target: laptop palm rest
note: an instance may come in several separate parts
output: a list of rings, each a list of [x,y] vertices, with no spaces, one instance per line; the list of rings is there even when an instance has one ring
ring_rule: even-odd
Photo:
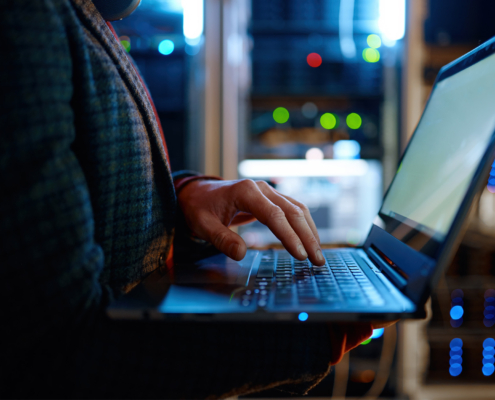
[[[242,260],[237,262],[221,254],[200,260],[192,264],[176,264],[173,276],[166,276],[160,281],[167,284],[168,290],[165,298],[158,308],[160,312],[171,313],[198,313],[205,312],[209,313],[233,311],[239,309],[238,298],[234,302],[235,293],[245,290],[249,280],[254,261],[259,252],[255,251],[248,251],[246,257]]]

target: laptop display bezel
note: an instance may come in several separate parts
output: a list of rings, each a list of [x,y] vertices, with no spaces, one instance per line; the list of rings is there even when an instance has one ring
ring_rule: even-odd
[[[485,184],[494,157],[495,147],[495,127],[486,150],[477,168],[450,228],[443,241],[436,240],[428,229],[417,229],[413,227],[415,221],[405,221],[380,213],[378,214],[384,226],[373,225],[364,246],[365,251],[373,258],[379,257],[381,262],[390,263],[390,270],[389,277],[409,298],[416,302],[425,301],[431,290],[456,249],[456,240],[460,240],[460,234],[473,200],[476,195]],[[438,83],[490,56],[495,54],[495,37],[464,56],[447,65],[440,70],[425,108],[426,109]],[[398,269],[401,274],[407,277],[405,284],[401,285],[393,279],[392,267]],[[400,165],[417,131],[416,128],[399,162]],[[393,183],[397,177],[397,174],[383,197],[386,198]],[[421,123],[424,113],[417,126]],[[389,269],[386,265],[384,270]]]

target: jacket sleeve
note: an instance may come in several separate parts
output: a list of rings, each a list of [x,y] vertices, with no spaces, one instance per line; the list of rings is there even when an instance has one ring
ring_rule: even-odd
[[[98,284],[98,279],[104,260],[102,249],[93,239],[94,227],[92,209],[84,174],[71,148],[75,138],[74,115],[71,105],[72,91],[72,66],[69,47],[60,13],[61,7],[55,8],[55,0],[32,1],[0,2],[0,35],[3,39],[0,51],[0,165],[1,173],[0,204],[0,279],[2,283],[1,298],[6,307],[2,307],[3,321],[10,321],[7,333],[11,345],[6,348],[17,356],[11,358],[18,362],[21,343],[23,352],[27,352],[54,332],[89,323],[96,310],[102,310],[108,298],[108,292]]]

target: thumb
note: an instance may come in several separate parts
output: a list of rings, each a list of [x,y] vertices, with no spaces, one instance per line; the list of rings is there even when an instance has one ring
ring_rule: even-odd
[[[238,235],[225,226],[217,218],[210,218],[212,219],[203,225],[206,240],[210,241],[217,249],[234,260],[239,261],[243,259],[246,255],[247,247],[243,239]]]

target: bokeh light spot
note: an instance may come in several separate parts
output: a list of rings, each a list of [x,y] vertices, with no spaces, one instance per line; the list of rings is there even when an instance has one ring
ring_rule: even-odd
[[[377,49],[371,48],[366,48],[365,50],[364,48],[362,55],[364,60],[369,63],[375,63],[379,61],[380,59],[380,53]]]
[[[366,370],[362,371],[357,371],[352,374],[352,381],[356,382],[365,383],[371,383],[375,378],[376,373],[372,370]]]
[[[374,339],[380,338],[384,333],[384,328],[380,328],[378,329],[374,329],[371,338]]]
[[[131,49],[131,45],[130,41],[126,40],[121,40],[121,43],[123,47],[126,51],[127,52],[129,53]]]
[[[314,68],[318,67],[322,64],[322,60],[321,56],[317,53],[310,53],[307,57],[307,61],[308,65]]]
[[[494,356],[495,352],[494,348],[495,346],[495,340],[492,338],[488,338],[484,340],[483,345],[484,351],[483,349],[483,354],[482,365],[483,363],[482,371],[483,375],[488,376],[492,375],[495,370],[494,364],[495,360]]]
[[[309,316],[308,313],[304,312],[303,312],[298,315],[298,319],[303,322],[307,320]]]
[[[302,106],[301,111],[304,117],[308,118],[309,119],[316,117],[316,116],[318,112],[318,108],[315,104],[311,102],[307,102]]]
[[[495,298],[492,296],[495,296],[495,290],[491,289],[487,289],[489,290],[486,290],[484,295],[485,299],[484,306],[484,313],[483,311],[484,317],[483,322],[486,327],[491,327],[495,325]]]
[[[158,50],[161,54],[166,55],[170,55],[174,50],[175,46],[172,40],[167,39],[162,41],[161,41],[158,47]]]
[[[362,124],[362,120],[359,114],[355,113],[352,113],[347,116],[346,121],[348,127],[355,130],[360,128]]]
[[[486,376],[488,376],[492,375],[495,369],[494,365],[492,364],[485,364],[482,369],[482,373]]]
[[[462,371],[462,366],[459,364],[454,364],[449,368],[449,372],[451,376],[459,376]]]
[[[370,48],[377,49],[381,47],[382,42],[380,36],[379,36],[375,34],[372,34],[367,37],[367,43]]]
[[[322,150],[318,148],[311,148],[306,152],[305,157],[308,160],[323,160],[324,158],[324,154]]]
[[[463,343],[460,338],[455,338],[451,340],[450,345],[451,350],[450,353],[450,358],[449,363],[450,365],[449,372],[451,376],[459,376],[462,371],[462,349]]]
[[[457,320],[461,318],[463,316],[464,312],[463,307],[458,305],[457,305],[453,307],[452,306],[450,313],[451,318],[455,320]]]
[[[320,123],[323,128],[328,129],[333,129],[336,127],[337,123],[337,119],[334,114],[330,113],[324,113],[320,118]]]
[[[275,109],[273,113],[273,117],[275,121],[276,122],[281,124],[287,122],[289,118],[290,115],[288,110],[286,108],[282,107],[279,107]]]
[[[334,151],[334,159],[360,159],[360,154],[361,146],[357,141],[353,140],[338,140],[334,145],[333,149]]]
[[[361,345],[366,345],[371,342],[372,339],[370,338],[366,340],[361,343]]]

